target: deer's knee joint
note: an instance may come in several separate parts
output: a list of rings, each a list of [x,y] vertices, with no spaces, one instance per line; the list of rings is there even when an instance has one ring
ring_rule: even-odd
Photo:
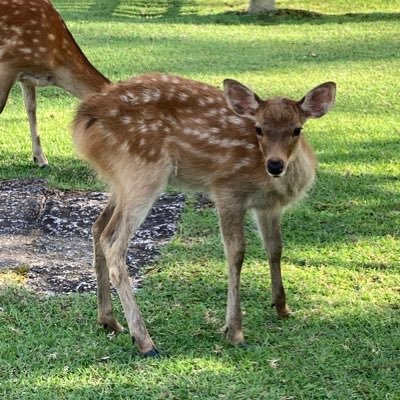
[[[122,280],[122,276],[121,269],[116,265],[111,265],[113,266],[109,266],[109,274],[110,280],[113,286],[117,288],[120,284]]]

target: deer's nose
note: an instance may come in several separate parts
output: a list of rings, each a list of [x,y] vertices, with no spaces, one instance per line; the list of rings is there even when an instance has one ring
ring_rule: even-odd
[[[278,159],[269,159],[267,163],[267,169],[270,174],[274,176],[279,176],[283,171],[284,167],[284,163],[282,160]]]

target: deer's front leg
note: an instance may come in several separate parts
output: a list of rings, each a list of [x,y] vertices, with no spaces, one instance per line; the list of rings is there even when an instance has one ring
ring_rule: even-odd
[[[280,213],[274,213],[263,210],[255,210],[255,215],[260,235],[263,241],[264,246],[269,256],[269,261],[271,277],[272,293],[272,306],[275,306],[279,316],[284,317],[288,316],[292,313],[286,303],[286,298],[281,275],[281,264],[282,244],[280,228]]]
[[[234,345],[244,343],[244,337],[242,327],[242,316],[240,304],[240,274],[244,258],[245,246],[243,228],[244,210],[240,209],[233,209],[219,208],[219,214],[221,231],[229,270],[227,307],[226,318],[226,331],[227,339]]]

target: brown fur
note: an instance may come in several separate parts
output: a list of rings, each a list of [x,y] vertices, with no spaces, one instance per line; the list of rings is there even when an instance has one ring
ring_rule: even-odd
[[[53,85],[60,87],[77,97],[81,98],[90,93],[99,91],[110,81],[93,67],[77,44],[60,16],[48,0],[1,0],[0,15],[0,113],[3,109],[9,93],[16,80],[20,81],[23,89],[24,99],[31,131],[33,152],[34,159],[40,167],[48,164],[40,144],[36,118],[36,100],[35,87]]]
[[[75,118],[73,137],[77,150],[111,186],[112,196],[110,203],[94,225],[95,266],[99,285],[99,322],[110,326],[120,326],[112,315],[108,284],[108,277],[116,287],[123,304],[130,331],[142,353],[154,352],[154,345],[147,332],[137,306],[129,291],[129,282],[125,264],[125,255],[130,238],[145,217],[153,202],[169,182],[209,193],[216,203],[229,269],[228,299],[226,323],[228,340],[235,344],[244,342],[239,293],[240,275],[245,249],[243,229],[244,214],[248,208],[253,210],[270,261],[273,302],[279,315],[285,316],[290,313],[285,297],[280,268],[281,244],[279,221],[283,209],[301,197],[314,181],[316,161],[313,152],[303,136],[293,133],[317,112],[326,113],[333,103],[335,87],[333,83],[327,83],[316,88],[300,101],[278,98],[263,101],[247,88],[235,81],[225,80],[225,93],[208,85],[178,77],[149,73],[108,87],[101,93],[92,95],[82,103]],[[271,168],[271,161],[282,165],[282,171]],[[308,99],[319,91],[319,97]]]

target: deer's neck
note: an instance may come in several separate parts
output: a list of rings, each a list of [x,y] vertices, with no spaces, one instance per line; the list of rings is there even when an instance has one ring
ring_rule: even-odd
[[[91,93],[100,92],[110,81],[94,67],[80,48],[69,31],[67,27],[65,27],[65,34],[68,38],[70,45],[72,49],[71,52],[73,55],[70,59],[66,59],[65,63],[61,64],[56,73],[56,84],[69,92],[75,96],[82,99]]]
[[[292,203],[302,197],[314,182],[316,170],[316,158],[311,148],[304,139],[299,143],[299,147],[289,165],[286,173],[284,177],[282,177],[282,185],[285,189],[286,195],[286,200],[288,204]]]

